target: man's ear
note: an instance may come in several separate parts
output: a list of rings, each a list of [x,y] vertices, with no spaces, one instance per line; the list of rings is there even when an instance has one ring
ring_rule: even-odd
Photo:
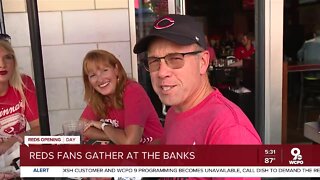
[[[207,71],[209,64],[210,60],[209,62],[210,55],[208,50],[204,50],[201,54],[200,65],[200,74],[206,74],[207,72]]]

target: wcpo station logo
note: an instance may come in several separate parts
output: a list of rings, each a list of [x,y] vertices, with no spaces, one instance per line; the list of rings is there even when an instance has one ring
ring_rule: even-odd
[[[296,165],[300,164],[302,165],[304,163],[302,159],[302,155],[300,154],[301,152],[299,148],[292,148],[291,150],[291,154],[293,157],[293,159],[291,160],[289,160],[289,164],[293,164],[292,165],[296,164]]]

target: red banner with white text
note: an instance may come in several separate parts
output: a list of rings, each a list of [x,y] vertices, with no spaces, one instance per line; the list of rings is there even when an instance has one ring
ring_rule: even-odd
[[[71,167],[73,173],[80,168],[88,168],[84,172],[88,173],[89,169],[95,168],[92,172],[98,171],[97,168],[106,173],[93,174],[98,177],[117,174],[117,171],[123,167],[128,168],[128,176],[135,172],[148,176],[155,176],[146,172],[167,168],[176,168],[175,173],[181,170],[182,174],[172,174],[172,176],[185,177],[185,176],[198,177],[223,177],[227,176],[234,177],[287,177],[288,172],[295,177],[318,177],[320,174],[320,145],[29,145],[31,146],[22,145],[20,151],[20,162],[22,175],[30,176],[34,173],[39,174],[39,171],[45,171],[40,175],[45,175],[45,172],[49,172],[50,168],[61,172],[60,176],[67,177],[62,173],[67,173],[65,167]],[[192,169],[192,174],[185,174],[185,168]],[[209,173],[205,174],[207,168],[213,168],[212,172],[208,170]],[[220,174],[215,171],[220,171],[227,174]],[[141,169],[148,169],[148,171],[141,171]],[[164,174],[160,171],[159,176]],[[253,173],[248,173],[249,169]],[[264,175],[261,171],[266,171]],[[168,177],[166,173],[163,177]],[[74,177],[78,174],[72,174]],[[104,171],[110,171],[110,175],[109,173]],[[79,176],[84,176],[80,173]],[[122,176],[124,174],[120,171]]]

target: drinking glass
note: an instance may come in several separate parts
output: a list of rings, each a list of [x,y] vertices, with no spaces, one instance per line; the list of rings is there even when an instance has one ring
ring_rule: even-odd
[[[68,121],[64,123],[63,123],[62,127],[63,131],[63,135],[68,136],[80,136],[80,141],[82,144],[82,137],[84,126],[83,122],[81,121]]]

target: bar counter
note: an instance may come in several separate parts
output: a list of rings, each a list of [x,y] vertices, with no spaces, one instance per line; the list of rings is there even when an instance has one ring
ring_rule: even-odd
[[[295,65],[288,65],[288,72],[298,72],[313,71],[320,71],[320,64],[297,64]]]
[[[320,122],[318,121],[314,121],[312,122],[308,122],[304,124],[304,136],[309,139],[313,141],[314,143],[319,144],[320,144]]]

